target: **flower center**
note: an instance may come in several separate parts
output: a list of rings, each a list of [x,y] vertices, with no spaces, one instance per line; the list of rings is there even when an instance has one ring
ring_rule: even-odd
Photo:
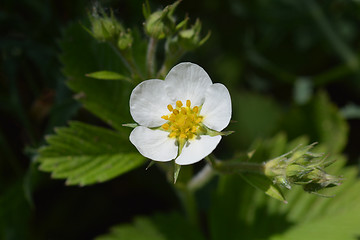
[[[170,103],[167,107],[170,112],[170,114],[162,116],[163,120],[164,119],[169,121],[160,127],[165,130],[170,132],[169,137],[172,138],[176,138],[179,140],[184,140],[193,139],[197,134],[200,130],[201,124],[203,117],[199,115],[199,107],[195,106],[191,109],[191,101],[186,99],[186,106],[183,106],[182,102],[178,100],[174,109]]]

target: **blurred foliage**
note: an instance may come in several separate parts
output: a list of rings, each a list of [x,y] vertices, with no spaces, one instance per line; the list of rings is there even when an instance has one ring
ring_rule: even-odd
[[[188,12],[192,23],[198,16],[201,20],[203,32],[211,31],[211,37],[201,48],[184,56],[182,60],[196,62],[206,69],[214,82],[221,82],[229,88],[233,102],[233,122],[227,129],[237,131],[224,139],[214,153],[227,159],[257,149],[251,161],[261,162],[278,156],[301,144],[320,141],[319,151],[331,153],[330,157],[339,159],[328,172],[344,176],[344,184],[338,188],[326,190],[324,194],[337,195],[329,199],[303,193],[300,187],[286,192],[287,205],[268,197],[248,184],[239,176],[222,176],[197,193],[203,224],[197,227],[189,226],[180,213],[158,214],[158,212],[172,212],[180,207],[175,195],[162,173],[154,167],[144,172],[145,166],[102,184],[82,188],[65,186],[62,180],[51,180],[49,175],[38,171],[39,163],[35,161],[36,149],[45,144],[44,135],[55,134],[47,138],[50,145],[45,148],[57,162],[70,152],[82,151],[96,154],[96,148],[105,148],[109,140],[113,146],[119,141],[119,148],[112,152],[117,155],[125,151],[142,163],[141,159],[126,140],[129,130],[120,125],[131,121],[128,104],[129,95],[134,85],[124,81],[107,81],[90,78],[84,75],[100,71],[109,71],[127,75],[127,70],[109,45],[95,41],[79,24],[89,26],[86,13],[94,7],[87,1],[4,0],[0,7],[0,25],[2,32],[0,39],[0,116],[0,239],[91,239],[101,235],[100,239],[116,239],[119,235],[160,239],[177,238],[173,233],[183,232],[185,239],[298,239],[353,239],[360,234],[358,228],[360,222],[359,193],[357,165],[360,154],[358,144],[360,136],[360,74],[359,51],[360,35],[358,30],[360,3],[354,0],[254,1],[193,1],[183,0],[174,14],[182,19]],[[111,6],[115,16],[127,27],[137,27],[133,35],[134,56],[141,69],[145,68],[145,43],[141,40],[144,35],[141,25],[144,21],[141,10],[143,1],[101,1],[107,12]],[[60,172],[61,164],[50,165],[49,158],[40,160],[42,169]],[[93,130],[106,140],[99,146],[87,135]],[[159,9],[173,2],[150,1],[151,9]],[[79,144],[79,133],[73,129],[81,126],[87,129],[80,138],[86,145]],[[73,141],[63,143],[61,137],[64,133],[73,135]],[[66,126],[69,119],[89,123],[83,124]],[[111,178],[126,170],[119,168],[116,174],[107,174],[101,181]],[[164,58],[165,49],[159,49],[158,59]],[[100,180],[92,177],[82,183],[87,184]],[[64,174],[62,178],[80,177],[76,175]],[[58,134],[54,133],[54,127],[62,127]],[[90,123],[101,127],[88,127]],[[117,226],[107,233],[111,225]],[[79,178],[73,183],[80,183]]]

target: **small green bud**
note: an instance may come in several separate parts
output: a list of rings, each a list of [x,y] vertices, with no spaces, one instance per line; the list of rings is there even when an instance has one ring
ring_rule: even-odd
[[[198,20],[195,23],[191,28],[180,30],[178,36],[179,34],[179,43],[184,49],[188,50],[192,50],[196,48],[201,46],[203,44],[208,40],[210,36],[210,32],[203,38],[202,39],[200,35],[201,31],[201,24],[200,20],[196,19]]]
[[[117,43],[118,47],[120,50],[124,50],[131,47],[133,42],[133,38],[132,34],[130,30],[126,31],[128,32],[121,32]]]
[[[291,151],[279,157],[269,161],[265,165],[265,175],[272,179],[274,183],[290,189],[292,184],[302,185],[305,191],[312,193],[322,189],[339,185],[341,182],[341,178],[326,173],[324,169],[326,167],[333,163],[333,161],[325,161],[326,157],[323,154],[308,152],[315,144],[310,145],[302,148],[298,147]]]
[[[90,16],[90,19],[92,27],[92,33],[94,37],[98,40],[103,41],[115,40],[120,34],[120,33],[124,32],[124,28],[121,24],[121,23],[116,20],[112,13],[111,12],[111,17],[110,17],[105,14],[102,15],[104,16],[100,16],[96,14],[95,16]]]
[[[145,8],[144,15],[146,19],[144,27],[145,27],[145,32],[150,36],[157,39],[162,39],[166,37],[174,32],[176,27],[175,24],[175,19],[173,16],[174,11],[179,3],[180,3],[180,1],[176,1],[175,3],[164,8],[163,10],[157,11],[151,14],[149,8]]]

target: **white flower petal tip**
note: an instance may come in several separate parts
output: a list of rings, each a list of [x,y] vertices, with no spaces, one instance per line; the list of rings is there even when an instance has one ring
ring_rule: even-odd
[[[130,135],[130,139],[131,143],[135,146],[142,155],[150,159],[163,162],[170,161],[176,158],[178,151],[178,147],[176,146],[175,139],[168,138],[168,133],[163,131],[157,130],[152,130],[143,126],[139,126],[132,131]]]
[[[228,90],[223,84],[217,83],[208,87],[205,94],[205,101],[203,105],[200,114],[205,117],[203,123],[208,127],[213,130],[220,131],[224,129],[230,123],[232,113],[231,98]]]
[[[204,69],[196,64],[187,62],[185,63],[181,63],[172,68],[168,74],[165,79],[170,97],[175,101],[179,100],[184,102],[189,98],[194,105],[203,105],[205,96],[205,90],[213,84],[209,76]]]
[[[197,65],[192,63],[187,62],[178,64],[172,68],[164,80],[154,79],[145,81],[136,86],[130,97],[130,111],[133,118],[139,126],[131,125],[136,126],[130,135],[130,140],[142,155],[155,161],[169,161],[175,159],[175,163],[182,165],[187,165],[195,163],[201,160],[212,152],[221,140],[221,136],[227,134],[220,133],[230,122],[232,112],[231,107],[231,98],[229,92],[225,86],[219,83],[213,84],[209,76],[204,69]],[[182,143],[186,143],[178,156],[178,147]]]
[[[221,139],[221,136],[215,136],[213,137],[205,135],[203,135],[199,137],[201,139],[196,139],[192,141],[189,141],[183,148],[181,153],[178,158],[175,159],[175,162],[180,165],[189,165],[198,162],[210,154],[216,147],[219,143]]]

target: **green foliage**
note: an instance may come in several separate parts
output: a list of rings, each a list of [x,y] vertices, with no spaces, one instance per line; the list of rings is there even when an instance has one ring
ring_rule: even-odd
[[[275,184],[267,177],[262,175],[256,174],[248,173],[246,174],[242,174],[241,176],[250,184],[256,188],[259,189],[264,192],[271,197],[272,197],[283,202],[286,202],[285,198],[280,188]]]
[[[332,153],[339,153],[344,147],[347,142],[348,130],[348,126],[345,120],[334,104],[330,100],[328,96],[325,92],[321,91],[315,95],[313,99],[304,105],[293,108],[290,112],[284,119],[284,126],[290,136],[298,136],[305,133],[309,135],[313,140],[325,144]]]
[[[357,167],[359,130],[360,103],[359,24],[359,1],[330,0],[326,1],[305,0],[301,1],[265,0],[249,1],[183,1],[178,6],[170,29],[175,34],[152,45],[144,41],[146,33],[130,27],[142,28],[141,1],[107,1],[101,16],[106,18],[91,27],[91,23],[84,20],[86,9],[98,8],[97,2],[91,7],[86,0],[70,1],[13,1],[5,0],[0,10],[0,19],[3,24],[0,42],[0,100],[1,122],[0,137],[0,239],[91,239],[114,222],[123,222],[98,239],[275,239],[355,239],[359,237],[360,189]],[[129,112],[129,98],[131,90],[141,81],[153,77],[162,78],[181,58],[203,66],[215,82],[222,82],[229,88],[233,102],[233,123],[228,127],[236,133],[224,138],[214,153],[222,158],[236,158],[239,152],[256,150],[250,161],[258,163],[277,157],[302,144],[318,142],[317,151],[329,153],[329,160],[338,159],[327,171],[343,178],[343,185],[319,193],[333,198],[325,198],[305,193],[300,186],[285,190],[256,175],[225,175],[207,185],[197,187],[201,229],[190,225],[178,214],[159,214],[152,217],[139,217],[129,224],[124,223],[135,215],[178,208],[175,193],[152,182],[153,178],[165,183],[161,173],[154,167],[148,170],[152,178],[145,184],[143,173],[126,174],[117,180],[82,189],[64,187],[57,181],[51,181],[37,167],[52,174],[53,178],[66,178],[68,184],[88,185],[111,179],[140,166],[145,161],[128,141],[129,130],[121,125],[132,122]],[[47,138],[48,146],[41,148],[36,162],[32,161],[36,148],[44,144],[44,135],[72,119],[84,122],[95,122],[82,110],[78,112],[80,105],[117,131],[73,121],[69,127],[57,129],[55,134]],[[151,9],[162,9],[164,2],[153,0],[144,9],[146,20],[152,14]],[[152,19],[152,32],[166,33],[167,29],[155,25]],[[201,38],[201,27],[211,31],[211,38],[207,41],[209,34]],[[206,42],[195,54],[186,54],[195,46],[201,45]],[[78,24],[76,19],[93,31],[89,34]],[[202,24],[187,17],[201,17]],[[279,132],[283,132],[270,140],[264,140]],[[348,163],[340,153],[350,157]],[[148,72],[149,63],[155,69]],[[200,164],[193,167],[196,174]],[[100,42],[93,38],[95,31]],[[182,169],[179,180],[185,175]],[[286,198],[288,205],[280,202]],[[104,211],[105,204],[110,212]]]
[[[360,194],[360,182],[357,177],[358,171],[353,167],[344,167],[345,159],[339,155],[335,155],[330,157],[337,160],[328,170],[331,174],[343,176],[346,181],[339,187],[323,190],[322,194],[335,197],[329,198],[323,198],[316,195],[305,194],[300,187],[294,187],[285,194],[288,204],[283,203],[275,199],[270,199],[244,182],[239,176],[221,176],[217,190],[213,195],[210,213],[210,226],[212,239],[324,239],[353,239],[360,234],[358,226],[360,219],[360,209],[358,201]],[[284,145],[284,135],[279,135],[274,138],[257,145],[257,150],[252,158],[273,158],[274,151],[285,152],[290,150],[301,142],[304,146],[309,142],[304,138],[296,139],[288,144]],[[316,147],[319,152],[326,149],[326,145]]]
[[[240,134],[233,134],[229,137],[235,145],[234,148],[237,149],[240,147],[248,147],[255,139],[270,136],[279,126],[281,115],[281,109],[272,98],[263,96],[261,95],[244,92],[237,93],[233,91],[232,95],[233,109],[234,113],[231,119],[236,122],[228,127],[231,129]]]
[[[96,79],[92,79],[85,76],[86,74],[101,71],[109,71],[118,73],[125,77],[129,76],[129,72],[127,72],[121,59],[109,45],[104,43],[99,43],[77,23],[69,26],[64,32],[64,36],[60,42],[62,52],[60,59],[64,66],[63,72],[68,79],[67,85],[74,91],[78,93],[77,98],[84,106],[87,109],[110,125],[119,130],[122,129],[121,123],[131,122],[128,102],[131,90],[135,86],[127,82],[119,81],[100,81]],[[137,39],[137,43],[141,50],[142,44]]]
[[[50,146],[43,147],[39,151],[39,155],[37,159],[40,163],[40,169],[44,171],[52,172],[52,177],[56,178],[66,179],[66,185],[80,185],[82,186],[96,183],[103,182],[118,176],[138,167],[144,163],[144,157],[137,153],[129,152],[130,146],[129,146],[127,137],[106,129],[78,122],[71,122],[70,127],[58,128],[55,135],[50,136],[46,139]]]
[[[185,219],[180,215],[176,213],[169,214],[158,214],[152,217],[139,217],[135,218],[132,224],[123,224],[115,226],[111,228],[110,233],[97,237],[96,240],[113,240],[120,239],[143,240],[166,240],[170,239],[175,240],[181,240],[185,239],[192,240],[200,240],[205,239],[197,228],[193,226]]]

